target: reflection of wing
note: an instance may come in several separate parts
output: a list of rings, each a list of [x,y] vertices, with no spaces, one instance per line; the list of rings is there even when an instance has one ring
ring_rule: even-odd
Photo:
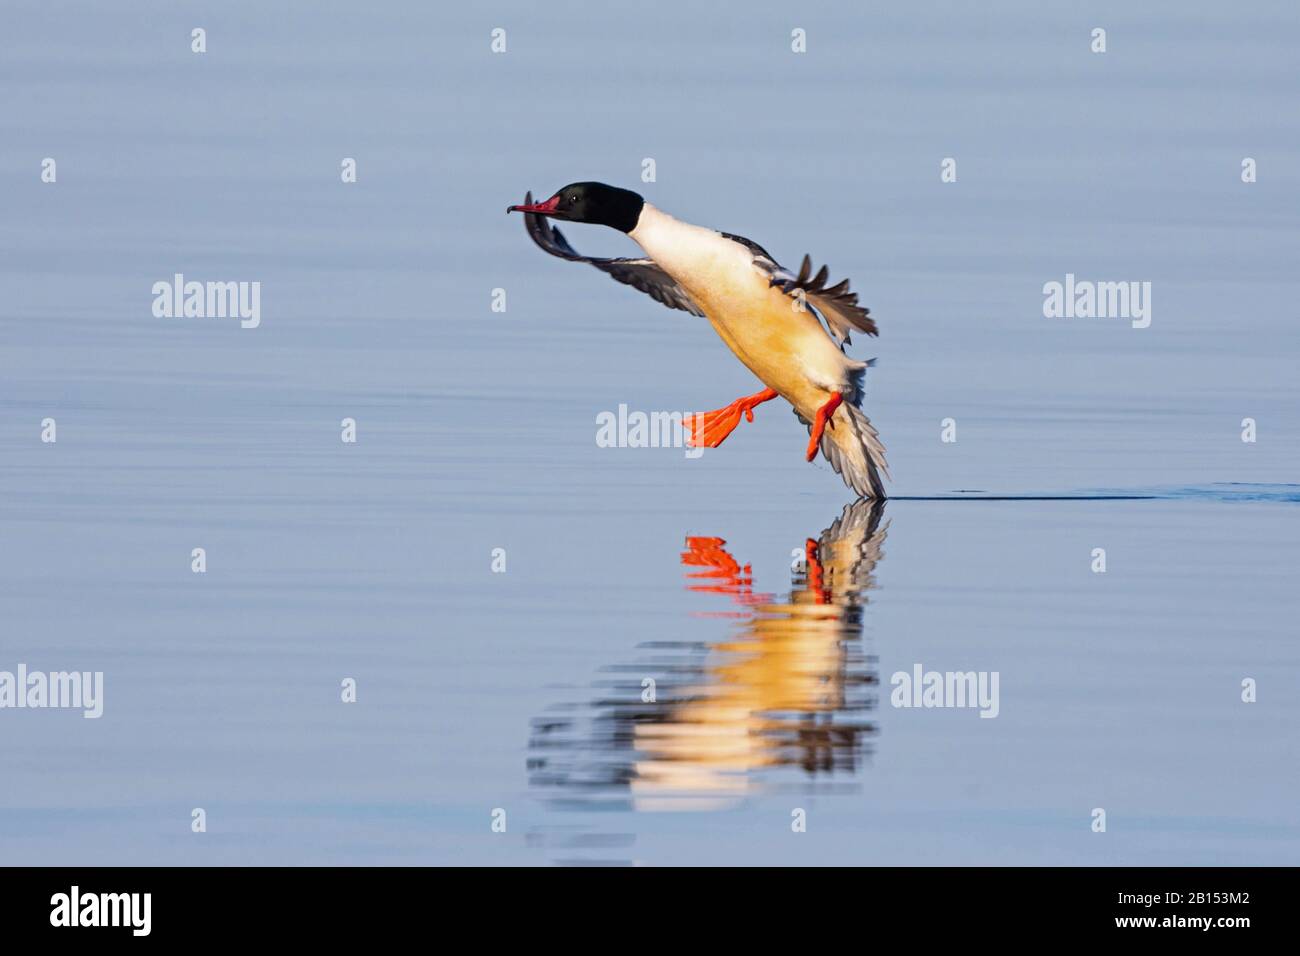
[[[788,295],[799,297],[821,317],[830,336],[841,346],[851,343],[850,332],[856,330],[874,336],[878,334],[876,323],[869,316],[869,310],[858,305],[858,295],[849,290],[849,280],[846,279],[827,289],[828,269],[824,266],[813,276],[811,256],[805,255],[798,276],[783,267],[759,245],[743,237],[724,233],[723,236],[748,248],[754,254],[753,265],[767,277],[770,285],[778,286]]]
[[[888,523],[881,527],[885,501],[879,499],[861,499],[847,506],[831,526],[823,532],[817,544],[818,557],[822,567],[823,585],[832,595],[836,604],[855,603],[861,592],[869,589],[875,584],[871,576],[877,564],[883,557],[882,545],[887,535]]]
[[[549,223],[546,217],[525,212],[524,221],[529,235],[540,248],[552,255],[571,261],[588,263],[605,272],[621,283],[627,284],[645,293],[666,306],[701,316],[705,315],[683,288],[649,258],[601,258],[584,256],[576,252],[561,233]],[[528,192],[525,198],[525,205],[532,205],[532,195]]]

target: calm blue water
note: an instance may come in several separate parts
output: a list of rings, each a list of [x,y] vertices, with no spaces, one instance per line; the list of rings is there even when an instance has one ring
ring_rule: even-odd
[[[0,668],[104,671],[105,713],[0,709],[0,863],[1003,863],[1300,863],[1300,650],[1297,332],[1300,136],[1295,117],[1300,16],[1292,5],[1099,4],[1084,12],[1038,6],[798,11],[781,4],[446,9],[398,3],[377,11],[336,3],[233,4],[201,12],[156,2],[129,14],[95,4],[16,6],[0,39],[0,515]],[[604,410],[708,410],[757,387],[704,323],[535,249],[504,205],[586,177],[631,186],[674,215],[752,237],[790,264],[807,252],[853,282],[880,323],[866,405],[887,446],[899,497],[1079,496],[1082,500],[898,500],[843,516],[848,493],[826,465],[803,462],[804,429],[775,402],[698,460],[678,448],[597,448],[595,419]],[[179,271],[194,279],[262,282],[262,323],[153,317],[151,285]],[[1041,286],[1066,276],[1153,283],[1153,321],[1043,318]],[[1000,714],[891,706],[891,675],[914,667],[1000,673]],[[581,252],[622,254],[623,238],[581,225],[565,231]],[[1108,28],[1108,53],[1087,51],[1092,27]],[[958,182],[939,183],[939,160],[957,158]],[[189,52],[192,27],[208,29],[208,53]],[[358,183],[339,182],[341,158],[357,158]],[[789,52],[792,28],[808,30],[808,53]],[[1242,157],[1258,160],[1258,183],[1240,182]],[[492,28],[507,29],[508,53],[489,52]],[[40,182],[42,158],[57,159],[57,183]],[[357,443],[339,441],[342,418],[357,420]],[[207,549],[207,573],[190,572],[194,547]],[[207,833],[190,832],[194,807],[207,811]],[[57,443],[40,442],[44,418],[57,420]]]

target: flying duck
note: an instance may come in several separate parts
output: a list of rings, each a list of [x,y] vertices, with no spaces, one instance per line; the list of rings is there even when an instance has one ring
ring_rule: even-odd
[[[877,336],[877,326],[845,280],[828,288],[825,265],[813,275],[811,258],[805,256],[798,275],[783,267],[759,245],[749,239],[682,222],[654,207],[635,192],[596,182],[581,182],[565,186],[544,202],[534,203],[530,191],[522,204],[507,207],[523,213],[528,234],[545,252],[567,260],[588,263],[670,307],[706,318],[731,351],[767,387],[724,407],[692,416],[687,441],[692,447],[717,447],[758,405],[778,397],[785,399],[811,433],[805,456],[811,462],[819,450],[853,490],[865,498],[886,498],[880,474],[889,475],[879,435],[861,409],[865,371],[874,361],[855,361],[844,352],[853,330]],[[628,234],[648,255],[637,258],[601,258],[579,255],[548,219],[604,225]]]

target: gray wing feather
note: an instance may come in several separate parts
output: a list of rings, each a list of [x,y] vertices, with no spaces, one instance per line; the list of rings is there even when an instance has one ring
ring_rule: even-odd
[[[851,343],[850,332],[857,330],[873,336],[878,334],[876,323],[870,316],[867,308],[859,306],[857,294],[850,291],[847,279],[827,288],[828,270],[824,265],[812,276],[812,259],[805,254],[800,271],[797,275],[784,268],[758,244],[741,236],[723,233],[723,236],[748,248],[754,254],[754,266],[767,276],[770,285],[780,287],[786,294],[803,299],[825,323],[828,334],[841,346]]]
[[[829,424],[823,432],[819,447],[821,453],[849,487],[865,498],[885,500],[886,494],[880,475],[890,478],[884,447],[875,428],[865,414],[855,405],[846,403],[841,406],[845,414],[835,416],[835,428],[846,428],[853,441],[843,448],[835,440],[835,431]],[[794,409],[795,417],[811,431],[811,423]]]
[[[705,314],[683,288],[650,258],[603,258],[583,256],[572,247],[558,229],[551,225],[546,217],[525,212],[524,219],[527,232],[536,244],[549,254],[571,261],[589,263],[617,280],[647,294],[665,306],[700,316]],[[525,204],[533,203],[530,191],[525,197]]]

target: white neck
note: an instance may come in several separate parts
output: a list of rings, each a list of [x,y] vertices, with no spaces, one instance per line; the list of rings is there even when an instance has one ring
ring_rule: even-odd
[[[627,234],[645,248],[643,240],[661,232],[671,224],[678,222],[675,218],[663,212],[648,202],[644,202],[635,227]]]
[[[647,202],[643,206],[636,227],[628,233],[655,262],[680,281],[699,267],[701,258],[716,253],[719,242],[725,242],[718,232],[678,220]]]

